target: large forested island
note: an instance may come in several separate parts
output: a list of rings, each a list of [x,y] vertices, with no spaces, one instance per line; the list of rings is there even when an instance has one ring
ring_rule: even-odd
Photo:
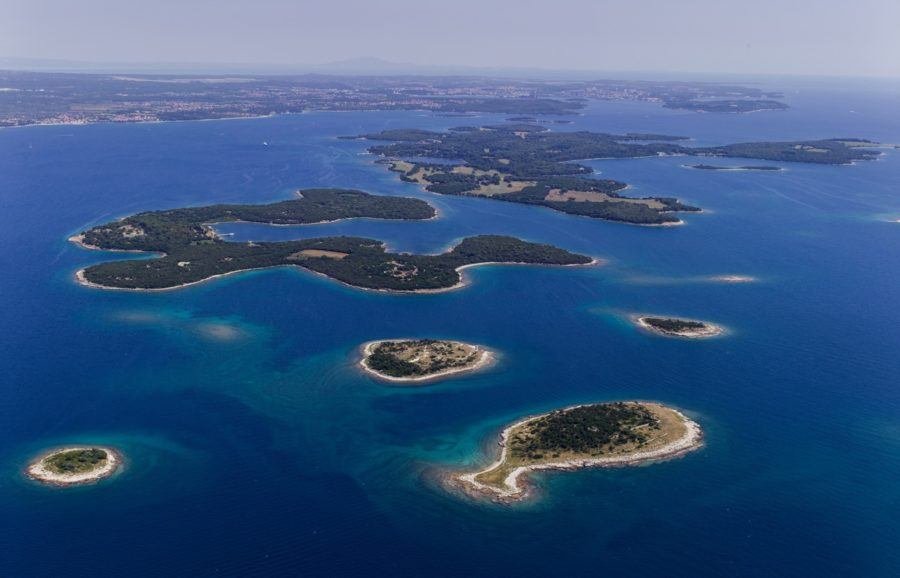
[[[632,465],[675,457],[701,447],[702,434],[698,425],[676,410],[655,403],[637,402],[618,402],[576,406],[524,419],[504,429],[500,438],[501,455],[495,462],[479,472],[452,475],[451,482],[469,495],[507,502],[526,498],[529,488],[520,481],[521,476],[535,470],[559,470]]]
[[[687,147],[678,143],[686,137],[668,135],[631,133],[621,135],[587,132],[550,132],[545,126],[520,123],[477,127],[457,127],[444,133],[415,129],[398,129],[363,135],[359,138],[392,142],[370,147],[370,152],[384,157],[384,162],[404,180],[421,184],[428,190],[440,194],[481,196],[499,200],[543,206],[573,214],[637,224],[674,224],[680,221],[675,212],[700,210],[670,197],[633,198],[621,194],[627,184],[616,180],[591,178],[592,168],[572,161],[597,158],[632,158],[666,155],[740,157],[765,160],[836,164],[877,158],[879,152],[866,148],[878,144],[858,139],[842,139],[811,141],[745,143],[715,147]],[[441,159],[448,162],[424,162],[422,158]]]
[[[668,197],[633,198],[620,194],[628,185],[614,180],[590,178],[591,168],[567,161],[604,156],[642,156],[656,152],[640,152],[644,140],[658,140],[663,148],[674,147],[671,143],[683,137],[643,134],[611,135],[583,132],[549,132],[546,127],[532,124],[511,124],[480,127],[460,127],[444,133],[413,129],[390,130],[361,136],[370,140],[395,141],[391,144],[370,147],[370,152],[384,156],[389,169],[399,173],[403,180],[422,184],[428,191],[451,195],[468,195],[547,207],[572,214],[638,224],[675,224],[680,221],[674,212],[700,210]],[[421,157],[448,159],[450,163],[420,162]]]
[[[127,260],[96,264],[75,274],[81,283],[102,288],[159,290],[176,288],[234,272],[278,266],[295,265],[361,288],[403,291],[431,291],[451,288],[462,283],[458,269],[481,263],[510,263],[564,265],[590,264],[591,258],[547,245],[532,243],[509,237],[484,235],[465,239],[450,251],[439,255],[416,255],[388,252],[379,240],[354,237],[332,237],[280,242],[225,242],[208,223],[239,220],[285,224],[311,223],[351,217],[426,219],[434,215],[433,209],[422,201],[409,198],[373,196],[359,191],[321,190],[300,191],[301,198],[268,205],[226,205],[146,212],[90,229],[72,238],[74,242],[89,248],[163,253],[160,258]]]
[[[480,369],[488,365],[492,359],[491,351],[483,347],[457,341],[428,339],[378,340],[363,346],[363,357],[359,364],[365,371],[381,379],[397,382],[422,382]]]
[[[30,478],[43,483],[59,486],[69,486],[93,483],[110,476],[116,472],[121,465],[122,460],[116,451],[109,448],[97,447],[83,447],[77,446],[56,449],[41,455],[28,466],[26,473]]]
[[[416,220],[433,218],[436,214],[434,208],[424,201],[407,197],[373,195],[357,190],[333,189],[307,189],[296,192],[297,198],[268,204],[256,205],[223,204],[139,213],[116,222],[91,228],[72,239],[90,248],[113,250],[131,250],[169,252],[175,247],[187,244],[197,246],[214,243],[217,236],[208,224],[241,221],[285,225],[311,224],[353,218],[399,219]]]

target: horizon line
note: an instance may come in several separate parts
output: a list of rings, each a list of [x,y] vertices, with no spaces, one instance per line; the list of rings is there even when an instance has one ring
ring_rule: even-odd
[[[220,76],[289,76],[312,75],[339,76],[426,76],[441,77],[464,76],[487,77],[497,73],[520,78],[540,78],[540,74],[564,77],[568,74],[582,77],[590,75],[605,75],[594,80],[615,79],[614,75],[630,75],[667,76],[692,75],[710,77],[753,78],[851,79],[872,80],[900,80],[900,75],[805,72],[742,72],[642,69],[605,69],[528,67],[509,65],[481,66],[458,64],[427,65],[392,61],[378,58],[353,58],[315,64],[305,63],[252,62],[132,61],[92,61],[36,57],[12,57],[0,56],[0,70],[16,72],[88,74],[135,74],[151,76],[162,75],[182,76],[196,74],[210,74]],[[377,67],[367,69],[366,62]],[[346,70],[339,70],[343,66],[350,67]]]

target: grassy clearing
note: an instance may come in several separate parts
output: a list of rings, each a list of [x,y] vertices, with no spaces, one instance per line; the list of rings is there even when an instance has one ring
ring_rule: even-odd
[[[455,341],[423,339],[417,340],[383,341],[374,346],[368,356],[366,362],[371,369],[392,377],[424,376],[452,368],[463,368],[476,364],[481,356],[481,350],[477,346]]]
[[[313,249],[305,249],[292,254],[286,257],[291,260],[304,260],[310,258],[324,258],[341,260],[350,255],[347,253],[327,250]]]
[[[605,202],[624,203],[641,204],[655,210],[661,210],[665,208],[664,204],[655,199],[643,199],[611,196],[603,192],[587,191],[563,191],[560,189],[552,189],[546,194],[545,201],[551,201],[564,202],[568,201],[577,202]]]

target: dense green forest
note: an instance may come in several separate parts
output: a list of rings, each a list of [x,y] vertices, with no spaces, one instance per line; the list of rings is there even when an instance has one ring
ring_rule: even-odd
[[[451,195],[478,195],[481,187],[506,183],[507,189],[491,190],[490,199],[544,206],[567,213],[639,224],[660,224],[679,221],[673,212],[700,210],[670,197],[650,197],[635,199],[618,194],[628,185],[615,180],[588,178],[593,169],[569,161],[600,156],[621,158],[676,153],[679,147],[671,143],[685,138],[680,136],[634,133],[619,135],[583,132],[549,133],[545,127],[531,124],[511,124],[480,127],[457,127],[444,134],[417,129],[396,129],[363,136],[368,139],[395,141],[391,144],[371,147],[369,151],[390,158],[411,159],[426,157],[461,160],[475,172],[462,173],[451,165],[413,163],[412,168],[400,174],[403,180],[412,180],[423,169],[428,172],[426,190]],[[603,193],[599,195],[580,195],[562,200],[569,191]],[[525,187],[512,186],[516,180]]]
[[[696,321],[673,318],[648,317],[641,318],[649,325],[662,331],[667,332],[681,332],[691,330],[704,329],[707,325],[704,323]]]
[[[495,170],[523,179],[550,176],[591,174],[589,167],[569,162],[581,159],[598,158],[629,158],[667,153],[676,154],[682,148],[668,141],[676,137],[665,137],[668,142],[643,143],[634,135],[615,135],[582,131],[574,132],[550,132],[543,126],[514,124],[482,127],[472,127],[441,133],[417,129],[395,129],[362,136],[371,140],[393,141],[393,144],[377,145],[370,148],[370,152],[391,157],[404,158],[427,157],[463,160],[469,166],[483,170]]]
[[[362,217],[385,219],[428,219],[435,215],[434,208],[421,200],[405,197],[371,195],[361,191],[338,189],[308,189],[297,192],[300,198],[262,205],[230,205],[226,204],[139,213],[117,222],[95,227],[83,233],[83,243],[105,249],[136,250],[168,252],[188,243],[205,244],[214,242],[214,236],[206,223],[240,221],[280,224],[307,224],[347,218]]]
[[[328,276],[356,287],[405,291],[451,287],[461,280],[456,268],[464,265],[483,262],[516,262],[540,264],[587,264],[592,259],[551,246],[526,242],[515,238],[498,236],[482,236],[467,238],[451,251],[440,255],[417,255],[387,252],[381,241],[352,237],[332,237],[282,242],[262,242],[232,243],[209,237],[196,241],[191,233],[197,225],[189,222],[178,222],[169,230],[160,230],[153,239],[166,238],[165,256],[151,259],[135,259],[102,263],[87,268],[82,272],[86,281],[106,287],[160,289],[201,281],[217,275],[243,270],[288,265],[296,265]],[[130,247],[150,251],[160,251],[155,239],[144,248],[134,238],[129,239]]]
[[[497,200],[544,206],[567,213],[639,224],[661,224],[679,221],[674,212],[700,210],[670,197],[649,197],[634,199],[620,195],[626,184],[615,180],[590,178],[593,169],[573,161],[595,158],[632,158],[665,155],[740,157],[766,160],[837,164],[876,158],[879,153],[866,147],[876,144],[859,139],[836,139],[813,141],[743,143],[716,147],[687,147],[677,143],[687,137],[658,134],[628,133],[621,135],[587,132],[551,132],[544,126],[518,122],[504,125],[462,126],[443,132],[414,129],[394,129],[360,136],[365,139],[391,142],[370,147],[369,151],[389,159],[402,159],[412,164],[408,170],[399,171],[402,179],[424,184],[427,190],[441,194],[485,196]],[[417,163],[414,159],[431,157],[464,163],[456,165]],[[565,194],[569,192],[595,192],[603,195]],[[754,170],[774,170],[778,167],[748,167]],[[712,165],[696,165],[696,168],[712,169]]]
[[[855,161],[866,160],[875,160],[881,153],[866,147],[877,146],[877,143],[858,139],[826,139],[822,140],[777,142],[756,142],[740,143],[715,147],[688,149],[688,154],[776,161],[824,164],[849,164]]]
[[[51,456],[45,460],[45,464],[50,471],[65,474],[78,473],[92,470],[108,458],[106,451],[96,448],[83,449],[64,451]]]
[[[431,369],[427,370],[419,365],[401,359],[391,352],[380,346],[367,358],[366,364],[372,369],[386,375],[394,377],[407,377],[420,376],[426,373],[431,373]]]
[[[372,153],[399,158],[429,157],[464,160],[469,166],[485,170],[493,169],[522,178],[569,174],[590,174],[591,168],[570,162],[590,158],[632,158],[672,154],[682,155],[735,157],[817,163],[844,164],[857,160],[875,159],[879,153],[868,148],[877,144],[860,139],[830,139],[807,141],[741,143],[716,147],[687,147],[674,143],[685,137],[667,135],[630,133],[622,135],[582,131],[572,132],[548,132],[545,127],[533,125],[527,131],[519,124],[494,126],[442,133],[416,129],[395,129],[361,136],[367,139],[394,142],[369,148]]]
[[[510,442],[510,450],[516,455],[530,459],[542,459],[548,454],[556,454],[567,452],[596,455],[609,446],[643,443],[649,430],[659,429],[658,419],[644,406],[634,403],[604,403],[551,412],[526,424],[523,432],[513,436]]]

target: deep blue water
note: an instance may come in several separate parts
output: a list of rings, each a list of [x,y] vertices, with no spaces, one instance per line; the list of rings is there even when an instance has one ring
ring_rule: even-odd
[[[459,119],[419,113],[314,113],[256,120],[113,126],[43,127],[0,131],[0,320],[0,575],[394,575],[891,576],[900,574],[900,334],[900,224],[900,151],[890,151],[879,161],[843,167],[790,165],[784,173],[688,171],[679,158],[590,162],[605,176],[626,180],[641,194],[672,194],[707,209],[678,228],[637,228],[488,200],[440,197],[399,181],[364,154],[365,144],[335,137],[391,127],[440,127],[502,120],[506,115]],[[80,250],[65,241],[76,230],[138,211],[214,202],[269,202],[309,186],[335,186],[422,197],[441,209],[441,220],[416,223],[356,221],[301,227],[221,226],[236,239],[282,239],[347,233],[381,238],[399,250],[437,252],[464,236],[480,233],[512,234],[609,259],[605,267],[582,269],[489,267],[472,270],[470,287],[442,295],[387,295],[355,290],[302,271],[283,269],[243,274],[175,292],[144,294],[90,290],[72,283],[72,273],[86,264],[118,256]],[[483,463],[500,427],[519,416],[572,403],[636,398],[658,400],[682,408],[705,427],[707,447],[680,460],[639,468],[540,475],[537,501],[516,508],[476,504],[446,493],[433,481],[440,471]],[[640,131],[684,134],[703,144],[769,139],[853,136],[900,143],[900,92],[801,88],[787,93],[793,108],[786,112],[728,116],[669,111],[651,104],[597,104],[561,130]],[[354,369],[356,345],[368,340],[413,334],[464,339],[502,351],[501,363],[485,373],[420,388],[385,387]],[[21,476],[28,459],[47,445],[80,442],[115,444],[128,456],[124,472],[96,486],[59,490],[36,486]],[[623,318],[630,312],[669,313],[712,320],[731,328],[727,338],[685,343],[638,333]],[[704,282],[703,276],[732,273],[757,276],[758,284],[732,285]]]

